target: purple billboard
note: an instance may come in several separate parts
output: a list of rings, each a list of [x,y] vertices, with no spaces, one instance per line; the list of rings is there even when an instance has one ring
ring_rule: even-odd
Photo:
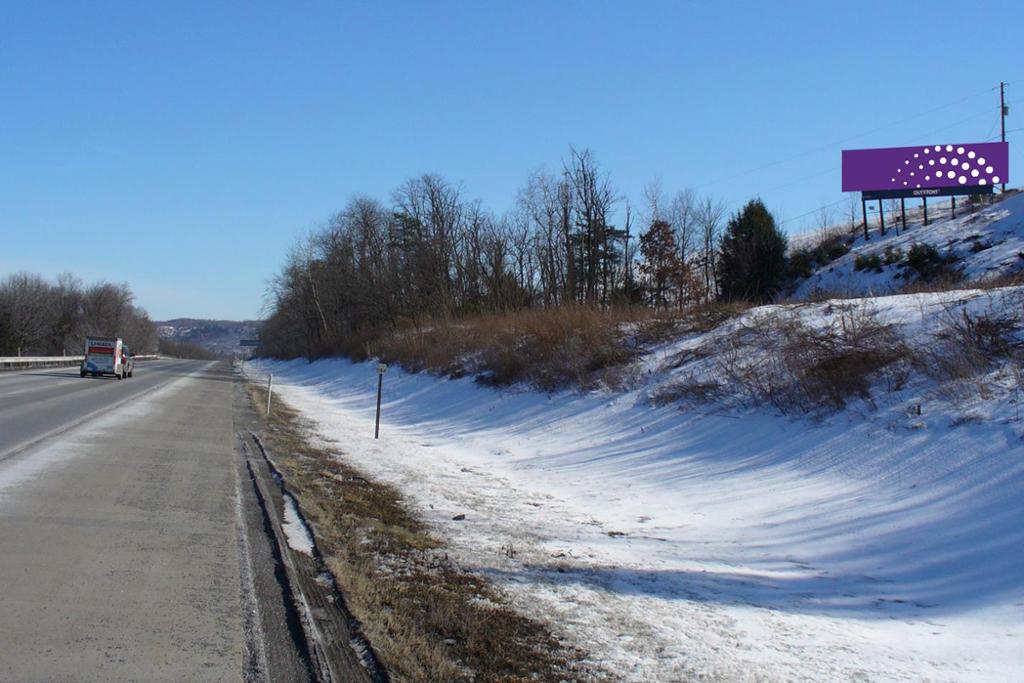
[[[843,192],[866,191],[905,191],[909,193],[916,189],[941,188],[960,188],[967,191],[1008,182],[1008,145],[1004,142],[936,145],[842,151],[842,188]]]

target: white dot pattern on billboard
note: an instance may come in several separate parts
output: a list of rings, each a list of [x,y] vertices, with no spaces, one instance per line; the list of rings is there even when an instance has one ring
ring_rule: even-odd
[[[977,185],[984,186],[990,183],[996,184],[1000,182],[999,177],[994,175],[994,169],[991,165],[987,165],[984,157],[979,157],[975,151],[958,145],[955,149],[956,155],[966,155],[966,158],[975,162],[979,168],[971,168],[970,162],[959,157],[953,157],[941,156],[938,160],[938,165],[949,165],[964,172],[958,175],[958,171],[939,171],[935,176],[937,180],[943,178],[956,179],[959,184],[963,185],[975,180]],[[932,151],[939,152],[953,153],[955,148],[951,145],[934,145],[936,146],[922,148],[922,154],[929,155]],[[928,166],[935,166],[937,161],[933,158],[929,158],[927,162]],[[907,159],[903,162],[906,167],[911,164],[911,159]],[[920,159],[920,153],[913,153],[913,159]],[[924,170],[924,164],[918,164],[918,170]],[[896,168],[897,174],[902,173],[903,168]],[[892,182],[897,185],[897,177],[892,177]],[[931,175],[927,175],[924,180],[931,181]],[[982,172],[987,176],[982,178]],[[909,175],[914,176],[912,170]]]

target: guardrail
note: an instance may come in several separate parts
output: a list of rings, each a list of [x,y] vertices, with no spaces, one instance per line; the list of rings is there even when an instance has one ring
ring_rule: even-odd
[[[61,356],[57,357],[0,357],[0,370],[11,369],[23,369],[77,366],[82,362],[85,356]],[[159,355],[138,355],[133,357],[136,361],[155,360],[161,359]]]
[[[80,364],[84,357],[82,356],[62,356],[60,357],[0,357],[0,369],[23,369],[53,367],[71,366]]]

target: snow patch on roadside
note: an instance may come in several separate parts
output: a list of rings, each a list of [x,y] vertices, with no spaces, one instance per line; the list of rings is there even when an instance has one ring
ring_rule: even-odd
[[[289,547],[308,556],[313,556],[314,544],[312,535],[299,514],[295,500],[290,494],[283,494],[284,502],[284,520],[282,525]]]

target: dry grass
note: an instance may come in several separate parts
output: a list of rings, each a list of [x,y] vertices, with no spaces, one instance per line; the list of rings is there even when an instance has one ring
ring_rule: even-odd
[[[691,379],[668,383],[658,388],[651,397],[652,403],[657,406],[680,403],[689,405],[713,401],[722,397],[725,389],[724,385],[716,381],[702,381]]]
[[[1022,322],[1021,318],[1023,301],[1016,306],[1008,306],[972,314],[952,303],[942,313],[942,325],[933,343],[924,353],[923,369],[940,382],[963,382],[978,378],[1003,363],[1018,363],[1024,359],[1024,349],[1018,336],[1021,332]]]
[[[944,292],[970,289],[991,290],[1006,287],[1018,286],[1024,284],[1024,271],[1016,273],[998,275],[967,281],[960,277],[938,278],[932,281],[917,280],[909,282],[899,290],[899,294],[910,294]]]
[[[269,424],[264,421],[264,440],[312,527],[319,548],[347,602],[393,681],[478,681],[487,682],[596,680],[597,674],[583,670],[578,653],[561,645],[545,626],[514,611],[484,580],[463,571],[450,560],[441,544],[416,517],[403,508],[398,490],[366,478],[325,451],[310,444],[298,415],[279,400]],[[256,406],[264,405],[266,395],[261,388],[249,385]]]
[[[681,334],[707,331],[749,309],[750,303],[712,303],[699,305],[680,311],[656,311],[642,307],[601,310],[581,306],[486,315],[454,321],[437,322],[415,329],[406,330],[378,340],[371,346],[370,353],[388,362],[397,363],[410,372],[426,371],[454,377],[473,375],[483,384],[499,386],[522,383],[544,391],[572,388],[617,387],[629,382],[628,364],[645,348],[674,339]]]
[[[776,308],[742,324],[725,336],[714,340],[715,349],[706,350],[707,354],[715,357],[718,371],[735,393],[745,396],[748,403],[756,405],[769,404],[784,413],[842,409],[852,397],[870,401],[872,384],[883,378],[888,390],[895,391],[902,387],[909,373],[910,350],[891,326],[880,322],[869,310],[853,304],[834,307],[831,324],[822,328],[806,325],[796,311]]]
[[[558,309],[494,314],[447,322],[438,322],[418,330],[407,330],[377,341],[372,351],[385,361],[398,363],[409,372],[428,371],[452,376],[475,375],[483,384],[504,385],[522,382],[543,390],[555,390],[571,386],[589,388],[600,383],[607,369],[626,363],[636,355],[623,326],[650,318],[651,312],[639,309],[619,309],[600,311],[585,307],[567,307]]]

